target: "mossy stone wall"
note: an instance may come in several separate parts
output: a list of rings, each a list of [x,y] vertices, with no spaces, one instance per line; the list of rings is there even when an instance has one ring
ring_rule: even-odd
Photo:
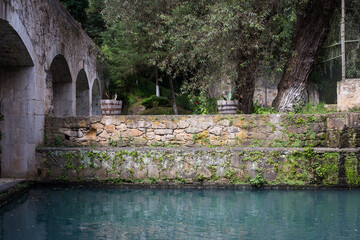
[[[163,146],[212,147],[216,146],[285,147],[304,147],[308,146],[342,148],[360,146],[359,120],[360,113],[337,113],[335,114],[313,115],[279,114],[263,115],[205,115],[175,116],[110,116],[83,118],[76,118],[72,117],[62,118],[47,117],[45,125],[45,146],[101,146],[118,147]]]
[[[302,149],[275,148],[154,148],[144,147],[146,148],[43,148],[36,150],[39,164],[39,181],[97,181],[111,183],[121,183],[125,182],[138,183],[162,183],[167,184],[175,182],[187,184],[195,184],[214,183],[231,185],[244,184],[292,185],[355,186],[359,185],[359,154],[357,149],[340,150],[336,149],[314,149],[310,148]]]

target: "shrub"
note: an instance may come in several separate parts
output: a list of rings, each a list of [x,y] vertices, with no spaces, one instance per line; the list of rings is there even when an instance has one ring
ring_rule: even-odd
[[[254,178],[250,180],[250,184],[254,187],[259,188],[268,182],[264,179],[264,178],[262,173],[258,173],[260,174],[257,174]]]
[[[152,95],[151,97],[145,99],[140,103],[147,109],[159,106],[165,106],[169,105],[169,100],[165,97],[157,97],[156,95]]]
[[[185,95],[180,95],[176,97],[176,101],[177,105],[189,110],[193,111],[194,107],[194,104],[191,102],[189,97]]]

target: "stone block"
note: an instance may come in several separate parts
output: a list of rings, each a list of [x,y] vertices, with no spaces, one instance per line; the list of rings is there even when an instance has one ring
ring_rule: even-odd
[[[148,133],[150,132],[146,133],[146,135],[145,135],[147,139],[152,140],[155,138],[155,133],[153,132]]]
[[[147,144],[147,140],[145,138],[139,137],[135,137],[133,141],[133,144],[136,146],[146,146]]]
[[[94,169],[88,168],[89,169],[84,169],[79,172],[78,177],[81,178],[90,179],[95,177],[95,175],[98,176],[98,172],[96,172],[96,175]]]
[[[97,133],[96,129],[92,129],[86,134],[86,138],[90,140],[95,140],[97,135]]]
[[[212,128],[211,128],[207,131],[211,134],[213,134],[217,136],[221,135],[222,129],[221,127],[214,127]]]
[[[106,132],[111,133],[113,133],[115,130],[115,125],[105,125],[105,128]]]
[[[171,142],[171,140],[175,140],[175,135],[167,135],[165,136],[166,140],[170,140]]]
[[[292,125],[288,127],[288,130],[289,132],[298,134],[301,133],[305,133],[307,132],[307,128],[303,126],[300,126]]]
[[[154,121],[152,124],[152,128],[155,129],[162,129],[166,127],[167,126],[163,123],[158,121]]]
[[[243,126],[245,122],[244,119],[240,118],[242,117],[238,117],[236,118],[235,118],[232,124],[233,126],[238,127],[242,127]]]
[[[136,129],[131,129],[126,132],[128,132],[128,136],[137,137],[141,136],[141,135],[144,133]]]
[[[327,128],[333,130],[343,130],[345,126],[345,120],[340,118],[328,118],[327,121]]]
[[[281,123],[281,115],[279,114],[273,114],[269,115],[269,122],[273,124],[278,125]]]
[[[211,171],[206,167],[204,166],[200,166],[197,170],[196,174],[197,176],[201,176],[201,175],[206,178],[210,178],[212,175]]]
[[[104,125],[99,123],[94,123],[96,124],[92,124],[90,125],[92,129],[97,129],[95,130],[102,129],[103,129]]]
[[[148,176],[152,178],[159,178],[159,171],[157,165],[153,164],[152,164],[148,166]]]
[[[154,133],[157,135],[171,135],[173,134],[173,130],[171,129],[158,129],[154,130]]]
[[[137,179],[146,179],[147,177],[146,173],[147,173],[145,169],[141,170],[140,169],[136,169],[135,173],[134,174],[134,178]]]
[[[171,121],[167,121],[166,124],[166,128],[168,129],[172,129],[173,130],[177,128],[177,124],[175,122]]]
[[[107,177],[107,173],[106,169],[102,168],[100,170],[99,168],[96,172],[96,176],[95,177],[100,180],[105,180],[109,177]]]
[[[347,124],[346,122],[347,127],[352,128],[358,128],[360,123],[360,114],[358,113],[348,113],[347,116]]]
[[[180,120],[177,125],[178,125],[178,127],[182,129],[187,128],[190,126],[190,123],[186,121],[182,120]]]
[[[226,143],[228,146],[235,146],[239,143],[235,140],[227,140]]]
[[[88,124],[86,120],[82,120],[79,122],[79,126],[83,128],[85,128],[89,125]]]
[[[122,123],[123,124],[121,124],[117,126],[116,127],[117,130],[122,131],[126,131],[128,129],[127,125],[126,125]]]
[[[196,127],[188,127],[190,128],[186,128],[185,131],[187,133],[193,134],[201,132],[202,130]]]

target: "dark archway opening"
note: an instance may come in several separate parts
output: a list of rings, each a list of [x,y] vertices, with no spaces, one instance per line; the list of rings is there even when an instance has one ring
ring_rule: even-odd
[[[50,91],[47,101],[49,101],[48,105],[47,114],[54,115],[59,117],[66,116],[73,116],[73,101],[72,80],[69,68],[66,60],[63,55],[57,55],[53,60],[50,69],[50,73],[47,80],[48,88]]]
[[[0,19],[0,112],[4,117],[0,124],[0,128],[2,133],[1,146],[1,177],[15,178],[20,177],[27,177],[34,155],[36,138],[35,133],[32,104],[34,97],[32,92],[35,78],[34,68],[34,64],[30,55],[23,41],[16,31],[7,21]]]
[[[100,102],[102,95],[101,97],[101,92],[99,80],[97,79],[95,79],[94,83],[93,81],[92,94],[92,115],[101,115],[101,111]]]
[[[81,70],[78,75],[77,77],[76,84],[76,115],[79,116],[89,116],[90,110],[89,90],[89,88],[88,79],[84,70]]]

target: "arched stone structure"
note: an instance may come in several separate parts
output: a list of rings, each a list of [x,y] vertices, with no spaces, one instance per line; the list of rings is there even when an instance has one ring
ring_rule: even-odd
[[[45,115],[62,116],[76,116],[77,103],[88,101],[87,113],[82,109],[79,115],[89,115],[91,108],[92,97],[99,98],[89,89],[92,84],[91,80],[99,76],[98,68],[99,64],[97,56],[99,52],[98,48],[61,4],[58,0],[39,0],[35,1],[23,0],[0,0],[0,93],[1,111],[4,115],[4,121],[0,122],[0,127],[3,132],[2,147],[1,177],[15,177],[31,179],[36,179],[37,175],[41,173],[40,164],[36,161],[35,150],[37,146],[46,144],[44,133]],[[81,95],[84,91],[88,91],[87,98],[81,98],[76,102],[76,97]],[[105,85],[103,81],[99,81],[100,89]],[[60,139],[66,137],[62,135]]]
[[[73,98],[72,93],[72,79],[70,71],[66,60],[63,55],[57,55],[53,60],[50,67],[49,75],[47,79],[47,83],[48,89],[52,89],[48,93],[48,99],[46,99],[50,102],[48,105],[48,114],[56,116],[73,116],[72,107]]]
[[[2,133],[1,146],[2,150],[1,159],[1,177],[25,177],[32,167],[27,164],[31,163],[31,156],[35,151],[32,147],[35,141],[35,135],[28,132],[34,128],[33,111],[30,106],[34,97],[31,95],[32,87],[35,83],[35,76],[34,63],[22,39],[13,27],[5,19],[0,19],[0,100],[1,106],[0,110],[4,118],[0,124],[0,128]]]
[[[88,79],[84,70],[83,68],[79,73],[77,77],[76,84],[76,115],[79,116],[89,116],[90,114],[90,98],[89,93],[90,95]]]
[[[101,86],[98,79],[95,79],[93,83],[92,90],[92,116],[101,115],[101,109],[100,105],[101,95],[101,90],[100,86]]]

